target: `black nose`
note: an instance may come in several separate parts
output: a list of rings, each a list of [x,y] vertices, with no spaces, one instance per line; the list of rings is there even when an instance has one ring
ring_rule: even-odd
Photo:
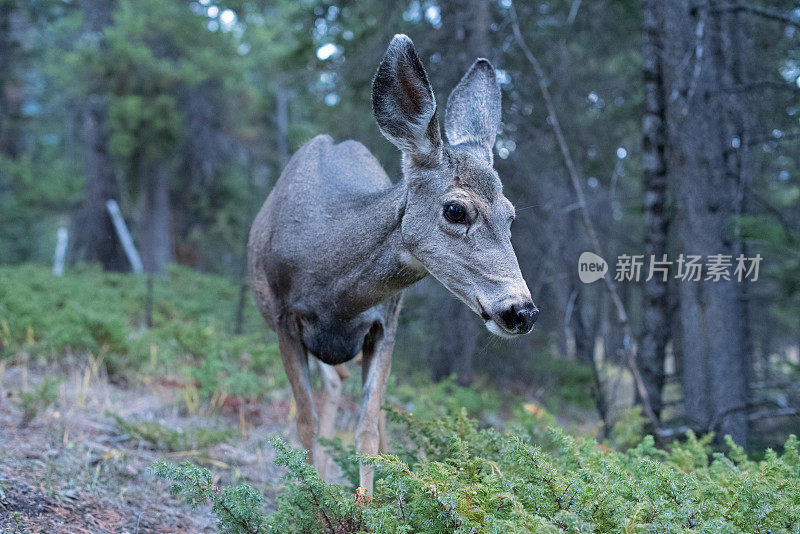
[[[537,319],[539,314],[539,310],[532,301],[520,305],[516,304],[503,311],[499,314],[499,318],[506,330],[516,333],[526,333],[532,328]]]

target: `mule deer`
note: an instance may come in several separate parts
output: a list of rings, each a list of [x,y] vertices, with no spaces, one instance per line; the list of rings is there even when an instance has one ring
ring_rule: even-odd
[[[538,314],[520,270],[509,236],[515,209],[502,193],[502,185],[493,167],[492,149],[501,114],[501,97],[493,66],[485,59],[477,59],[449,96],[445,116],[446,144],[441,136],[435,99],[424,69],[408,36],[394,36],[372,82],[372,107],[382,134],[402,151],[402,179],[394,185],[369,150],[355,140],[334,144],[330,136],[316,136],[293,156],[255,219],[249,238],[249,269],[256,302],[263,316],[277,334],[281,356],[296,401],[298,437],[321,476],[325,476],[328,458],[316,444],[316,436],[331,437],[341,388],[337,366],[362,354],[362,401],[356,431],[357,450],[368,455],[385,449],[385,424],[381,409],[388,377],[403,289],[430,273],[484,320],[489,331],[507,337],[530,332]],[[309,353],[319,360],[327,399],[317,417],[309,379]],[[371,495],[373,476],[371,467],[360,465],[360,485]]]

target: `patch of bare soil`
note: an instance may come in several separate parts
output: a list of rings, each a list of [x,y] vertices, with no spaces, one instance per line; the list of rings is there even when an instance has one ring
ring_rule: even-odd
[[[141,513],[137,518],[135,526],[130,524],[131,516],[136,515],[136,511],[130,508],[100,501],[91,494],[74,493],[67,495],[49,495],[41,489],[35,488],[23,480],[16,479],[13,474],[2,473],[4,498],[0,502],[0,528],[4,532],[92,533],[101,532],[194,532],[194,528],[181,518],[177,518],[168,525],[163,527],[146,517],[142,520]]]
[[[157,459],[178,462],[188,460],[210,468],[220,484],[247,482],[264,492],[267,504],[281,491],[283,471],[273,464],[273,452],[266,439],[279,434],[294,442],[293,406],[288,390],[256,403],[237,398],[218,398],[205,407],[191,401],[178,383],[165,380],[129,380],[124,388],[110,383],[91,361],[65,368],[35,368],[19,365],[0,371],[0,533],[181,533],[214,532],[216,521],[208,508],[192,509],[169,493],[169,483],[153,476],[147,468]],[[122,432],[111,416],[112,412],[130,422],[154,421],[166,428],[185,433],[198,427],[224,429],[228,438],[198,450],[167,450]],[[23,425],[18,393],[31,390],[50,374],[63,375],[56,403],[39,412],[30,423]],[[347,408],[342,416],[354,417]]]

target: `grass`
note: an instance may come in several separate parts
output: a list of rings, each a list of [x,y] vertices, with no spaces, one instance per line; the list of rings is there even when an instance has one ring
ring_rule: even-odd
[[[148,301],[146,277],[109,272],[85,265],[57,278],[43,265],[0,267],[0,361],[37,360],[56,363],[69,354],[88,354],[103,363],[112,379],[124,381],[139,378],[151,381],[169,379],[180,386],[190,411],[215,399],[238,396],[252,401],[287,387],[274,333],[267,328],[248,291],[241,335],[233,333],[240,287],[228,279],[173,266],[165,276],[155,278],[152,308],[153,327],[145,328]],[[422,373],[393,373],[389,387],[389,399],[412,409],[438,410],[449,407],[466,407],[471,415],[486,423],[498,424],[513,414],[523,404],[520,398],[486,384],[474,387],[460,387],[451,379],[435,385]],[[556,379],[547,401],[548,408],[585,404],[586,368],[573,362],[548,363],[551,359],[539,357],[546,376]],[[355,399],[360,394],[357,377],[344,385]]]
[[[274,335],[267,329],[249,297],[246,304],[243,334],[232,334],[239,288],[227,279],[196,273],[188,269],[175,267],[163,278],[155,279],[153,295],[153,328],[144,328],[147,303],[146,281],[144,277],[104,272],[90,266],[62,277],[55,277],[45,267],[29,265],[19,267],[0,267],[0,359],[57,361],[67,354],[90,354],[101,357],[110,374],[124,379],[140,374],[161,377],[170,376],[195,389],[200,400],[207,400],[216,395],[238,395],[251,398],[286,385]]]
[[[58,395],[57,389],[61,381],[58,377],[45,378],[42,383],[36,387],[30,390],[20,392],[17,406],[22,410],[22,415],[21,426],[25,426],[33,420],[39,412],[45,409],[57,401]]]
[[[199,427],[190,427],[180,430],[171,429],[155,421],[143,421],[137,422],[129,421],[114,413],[107,413],[114,421],[119,431],[136,439],[147,442],[159,450],[164,450],[169,452],[184,451],[201,451],[217,444],[229,441],[234,435],[233,431],[226,429],[205,428]]]

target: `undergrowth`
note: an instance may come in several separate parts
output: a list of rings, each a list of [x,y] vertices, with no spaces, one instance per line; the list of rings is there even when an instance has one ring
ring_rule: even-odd
[[[58,387],[61,382],[60,377],[48,377],[40,384],[32,389],[20,392],[17,407],[21,409],[22,413],[21,426],[25,426],[33,420],[37,416],[40,411],[44,410],[56,401],[58,397]]]
[[[210,472],[187,463],[177,466],[161,462],[154,466],[155,474],[173,480],[173,492],[184,494],[192,505],[211,501],[222,532],[307,533],[405,533],[640,532],[716,532],[800,532],[800,442],[792,435],[780,453],[768,449],[762,461],[750,461],[742,449],[728,439],[726,452],[713,452],[710,435],[700,438],[689,432],[686,441],[673,443],[667,450],[657,449],[649,435],[624,453],[589,438],[575,439],[554,426],[535,436],[519,428],[502,433],[490,428],[483,429],[463,411],[443,417],[420,417],[396,411],[393,419],[402,421],[411,440],[394,454],[363,458],[377,468],[375,496],[368,498],[355,488],[322,482],[306,460],[306,453],[291,448],[278,438],[272,442],[278,453],[276,463],[287,467],[285,491],[278,497],[276,511],[266,515],[259,493],[249,486],[214,488]]]
[[[361,459],[377,469],[375,495],[367,498],[356,487],[358,461],[348,440],[336,439],[326,443],[351,486],[325,483],[306,462],[306,454],[276,440],[277,463],[287,468],[285,489],[267,514],[260,489],[246,485],[217,487],[210,471],[192,464],[156,463],[153,471],[173,482],[173,490],[184,495],[191,504],[210,503],[223,532],[338,533],[361,532],[395,533],[572,532],[716,532],[800,533],[800,453],[797,439],[791,436],[781,451],[754,451],[755,462],[729,440],[726,452],[713,449],[710,436],[687,438],[661,451],[643,434],[642,416],[631,410],[618,419],[609,442],[574,438],[556,426],[554,417],[542,407],[488,387],[464,388],[449,380],[439,384],[398,382],[395,376],[390,384],[388,400],[413,412],[393,410],[394,454]],[[92,354],[118,377],[142,376],[150,380],[176,379],[188,398],[210,401],[236,395],[253,398],[287,386],[273,334],[269,333],[249,299],[242,334],[232,334],[239,288],[228,280],[177,268],[155,281],[151,328],[144,328],[147,294],[145,278],[82,268],[57,279],[43,266],[0,267],[0,359],[12,364],[33,361],[56,362],[71,355]],[[203,448],[226,438],[215,431],[176,431],[152,424],[116,420],[119,429],[164,451]],[[31,419],[54,399],[55,381],[19,394],[23,417]],[[578,368],[562,372],[562,390],[574,392],[580,373]]]
[[[189,427],[180,431],[169,428],[155,421],[145,421],[135,422],[129,421],[116,414],[107,412],[108,416],[112,417],[119,431],[131,437],[148,443],[157,449],[173,452],[179,451],[202,450],[217,444],[229,441],[233,434],[232,430],[198,427]]]
[[[146,277],[106,272],[90,265],[57,278],[44,266],[27,265],[0,268],[0,359],[25,359],[48,362],[62,360],[65,354],[87,353],[102,357],[109,374],[125,378],[138,373],[159,378],[174,376],[186,387],[192,388],[203,401],[215,395],[255,397],[286,385],[274,335],[267,329],[248,294],[243,334],[233,335],[239,287],[223,278],[198,273],[174,265],[165,277],[155,278],[152,302],[153,327],[145,328],[148,295]]]
[[[257,310],[248,290],[241,334],[233,334],[240,287],[225,278],[195,272],[187,268],[172,265],[164,277],[155,277],[152,298],[152,327],[146,327],[148,296],[146,276],[105,272],[97,266],[78,266],[57,278],[47,267],[36,265],[0,266],[0,359],[9,362],[59,362],[70,356],[93,355],[106,369],[110,378],[125,381],[140,378],[150,383],[160,381],[181,391],[191,414],[202,403],[219,407],[219,400],[237,396],[255,400],[288,387],[274,333],[269,330]],[[388,393],[391,402],[415,410],[443,414],[445,409],[464,407],[483,424],[499,426],[514,415],[522,404],[518,397],[485,384],[474,387],[459,386],[452,378],[433,384],[426,375],[394,373],[390,378]],[[560,362],[557,366],[563,384],[552,390],[542,402],[564,403],[584,389],[583,371],[572,362]],[[356,399],[360,394],[359,371],[354,378],[344,383],[345,392]]]

